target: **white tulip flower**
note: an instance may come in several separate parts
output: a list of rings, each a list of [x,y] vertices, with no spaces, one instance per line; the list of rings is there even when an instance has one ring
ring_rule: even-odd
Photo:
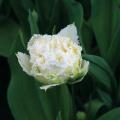
[[[79,81],[85,76],[88,71],[89,66],[89,62],[85,60],[83,60],[81,54],[82,48],[79,44],[78,38],[77,31],[75,24],[70,24],[65,28],[61,30],[58,34],[52,35],[46,35],[48,34],[43,35],[37,34],[33,35],[29,42],[28,41],[27,50],[29,51],[29,55],[19,52],[18,51],[17,56],[19,63],[23,69],[23,71],[27,73],[29,75],[34,77],[35,79],[44,84],[42,87],[39,88],[47,90],[50,87],[58,85],[65,83],[75,83]]]

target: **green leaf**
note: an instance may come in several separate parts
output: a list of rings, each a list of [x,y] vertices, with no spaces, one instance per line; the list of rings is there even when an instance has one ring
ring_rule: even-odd
[[[18,34],[19,26],[11,19],[7,19],[9,20],[6,20],[0,23],[0,35],[1,33],[0,38],[0,55],[7,57],[8,57],[14,52],[16,47],[16,43],[18,39]]]
[[[115,68],[119,65],[120,61],[120,54],[118,53],[120,42],[120,27],[117,31],[116,29],[116,32],[110,46],[107,54],[107,59],[106,57],[107,60],[115,71]],[[119,24],[118,26],[120,26]]]
[[[50,28],[56,24],[55,20],[56,22],[59,17],[59,11],[58,7],[59,9],[59,5],[58,1],[60,0],[35,0],[35,4],[36,8],[39,18],[39,23],[40,21],[39,27],[40,25],[40,31],[41,33],[45,33],[46,31],[49,32],[47,31],[53,28]],[[53,23],[52,24],[52,25],[49,24]]]
[[[72,115],[72,100],[71,102],[72,99],[68,89],[66,85],[61,85],[59,91],[59,105],[61,113],[62,119],[63,120],[70,120],[71,117],[71,120],[73,116]]]
[[[3,1],[4,0],[0,0],[0,7],[1,5]]]
[[[48,29],[47,32],[50,32],[51,33],[50,31],[52,30],[53,31],[53,29],[55,27],[55,28],[58,28],[60,23],[60,1],[59,0],[55,0],[53,4],[53,6],[51,11],[51,14],[49,19],[51,19],[49,20],[49,27],[47,29]],[[54,31],[55,33],[54,34],[57,33]],[[52,33],[53,33],[53,32]]]
[[[20,28],[19,32],[20,42],[22,43],[22,47],[23,46],[26,51],[27,49],[26,50],[27,47],[24,41],[24,38],[22,30]]]
[[[43,20],[46,20],[48,21],[51,15],[52,7],[53,9],[53,3],[56,1],[54,0],[35,0],[37,11],[40,15],[41,13],[41,15],[43,18]],[[44,21],[44,22],[45,22],[46,21]]]
[[[41,106],[43,110],[47,116],[47,119],[50,120],[50,117],[51,119],[51,120],[55,119],[55,117],[58,113],[59,110],[60,112],[60,113],[62,120],[68,120],[71,118],[69,117],[73,115],[71,114],[72,110],[72,105],[71,96],[68,89],[66,85],[59,85],[61,86],[57,86],[47,90],[46,92],[44,91],[40,92],[42,91],[38,90],[37,89],[39,98],[41,105]],[[37,88],[41,87],[40,86],[38,83]],[[52,119],[50,116],[52,115],[53,116]],[[54,104],[54,109],[53,107]]]
[[[103,103],[109,108],[113,107],[112,106],[112,101],[111,96],[102,90],[98,89],[97,90],[98,94]]]
[[[22,0],[17,1],[15,0],[10,0],[9,3],[10,1],[11,8],[12,8],[16,18],[17,18],[18,23],[19,21],[20,27],[22,30],[25,43],[26,44],[27,43],[30,36],[30,29],[28,21],[28,10],[26,10],[22,4]]]
[[[120,120],[120,108],[116,108],[106,113],[96,120]]]
[[[41,104],[41,106],[42,112],[43,110],[46,117],[46,120],[52,120],[56,119],[56,117],[58,113],[59,109],[60,111],[60,106],[58,100],[59,102],[59,96],[58,98],[59,94],[59,86],[54,87],[47,90],[48,91],[42,90],[40,90],[40,88],[41,84],[38,82],[36,82],[36,92],[38,96],[40,102]]]
[[[119,105],[120,101],[120,83],[118,83],[118,89],[117,94],[116,103],[118,103]],[[120,77],[119,80],[120,82]]]
[[[91,13],[91,0],[78,0],[76,1],[80,2],[83,7],[84,11],[84,17],[87,21],[89,17],[90,17]]]
[[[70,23],[76,22],[75,23],[76,25],[79,30],[81,29],[83,20],[83,9],[80,3],[76,2],[73,0],[63,0],[63,2],[65,6],[67,11],[66,12],[68,13],[68,17],[70,21]],[[81,32],[79,31],[78,31],[79,33]]]
[[[14,0],[10,0],[10,4],[15,14],[19,21],[22,25],[26,25],[27,17],[27,12],[23,6],[22,7],[22,3],[21,0],[18,1]]]
[[[61,113],[61,111],[59,111],[57,116],[56,120],[62,120]]]
[[[24,8],[24,9],[28,10],[33,8],[33,4],[31,0],[21,0],[21,4]]]
[[[106,90],[110,91],[114,90],[113,91],[116,95],[116,80],[111,69],[107,63],[103,58],[97,56],[91,55],[84,55],[84,57],[82,57],[90,62],[90,66],[89,71],[91,75],[95,77],[95,78],[94,80],[105,87]]]
[[[106,56],[107,60],[113,68],[116,68],[120,61],[120,54],[118,54],[118,52],[120,41],[120,33],[119,35],[120,31],[120,21],[119,23],[120,19],[120,0],[115,0],[115,1],[113,0],[112,9],[112,25],[111,23],[112,27],[112,32],[113,30],[112,35],[112,41],[110,42],[110,46],[107,53],[107,58]]]
[[[91,118],[89,119],[94,120],[96,117],[96,115],[101,108],[104,107],[104,103],[97,99],[93,99],[95,100],[91,100],[85,104],[85,108],[87,112],[88,116],[88,118]]]
[[[113,63],[113,59],[112,62],[111,60],[115,57],[113,56],[118,54],[116,53],[118,48],[117,45],[120,43],[118,39],[120,38],[114,39],[114,38],[116,34],[120,28],[120,11],[119,4],[117,0],[92,0],[92,14],[91,19],[92,25],[96,38],[100,51],[102,56],[110,62],[112,66]],[[108,51],[109,49],[109,53]],[[109,55],[107,55],[108,53]],[[110,55],[110,57],[108,56]],[[110,58],[110,60],[108,59]]]
[[[94,32],[95,32],[96,39],[101,53],[103,55],[105,55],[105,53],[108,49],[109,48],[108,44],[111,42],[109,42],[111,39],[111,10],[110,10],[111,8],[112,0],[102,0],[96,1],[98,0],[92,0],[92,13],[91,20]]]
[[[34,11],[31,12],[29,9],[29,17],[28,18],[31,30],[31,35],[36,34],[40,33],[39,32],[38,25],[37,24],[38,16],[36,12]]]
[[[92,48],[91,50],[92,46],[93,38],[93,32],[91,28],[90,27],[87,22],[84,21],[82,25],[82,26],[81,30],[82,40],[84,44],[85,49],[87,53],[91,52]]]

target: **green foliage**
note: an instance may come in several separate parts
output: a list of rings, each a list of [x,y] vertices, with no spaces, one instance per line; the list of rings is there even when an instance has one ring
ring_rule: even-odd
[[[99,84],[103,85],[104,89],[105,89],[110,92],[112,91],[112,87],[114,87],[115,89],[116,85],[116,81],[114,77],[113,73],[111,69],[104,59],[100,57],[91,55],[84,55],[84,57],[85,59],[90,61],[90,66],[89,71],[92,77],[95,77],[96,82],[99,82],[98,85],[101,85]]]
[[[14,54],[15,50],[15,45],[17,41],[18,37],[18,33],[19,27],[16,22],[15,22],[11,19],[7,19],[9,20],[2,21],[0,24],[0,55],[2,55],[6,57],[11,56],[9,55]]]
[[[118,33],[120,29],[120,22],[119,24],[120,19],[120,15],[119,0],[102,0],[96,1],[98,0],[92,0],[92,12],[93,10],[91,17],[91,22],[93,27],[94,33],[95,31],[96,40],[102,56],[106,59],[107,59],[110,64],[112,64],[113,61],[115,56],[117,55],[117,51],[118,49],[117,45],[120,44],[120,40],[118,36]],[[116,67],[116,63],[118,65],[119,60],[118,60],[120,57],[118,56],[115,61],[117,61],[114,63]]]
[[[82,28],[83,16],[83,9],[80,3],[73,1],[75,0],[69,0],[71,1],[67,0],[63,0],[63,3],[66,9],[66,12],[68,12],[68,18],[70,22],[71,23],[75,22],[75,23],[79,30],[80,30],[81,26]]]
[[[89,119],[89,118],[93,120],[95,119],[96,115],[103,106],[104,108],[104,103],[98,99],[93,99],[95,100],[90,100],[89,102],[85,104],[85,108],[87,112],[88,117],[87,115],[88,119]]]
[[[112,110],[111,111],[104,114],[104,115],[97,119],[98,120],[119,120],[120,119],[120,115],[119,111],[120,113],[120,108],[116,108]]]
[[[38,26],[37,24],[38,16],[36,12],[34,10],[33,12],[29,11],[29,15],[28,19],[30,24],[31,34],[31,35],[36,34],[40,33],[39,32],[37,25]]]
[[[8,103],[15,119],[16,120],[120,120],[120,113],[120,78],[119,74],[120,68],[120,55],[119,51],[120,39],[120,0],[4,0],[0,0],[0,56],[3,56],[7,58],[10,68],[10,72],[11,76],[7,94],[8,98]],[[34,80],[34,79],[23,72],[19,65],[15,54],[17,51],[21,51],[26,52],[26,45],[30,38],[34,34],[49,34],[56,33],[62,28],[66,25],[74,22],[77,27],[79,38],[80,43],[83,49],[83,58],[90,62],[90,66],[89,71],[87,75],[82,82],[71,86],[66,84],[66,85],[57,86],[45,92],[45,91],[40,90],[40,83]]]
[[[61,113],[59,110],[56,120],[62,120]]]

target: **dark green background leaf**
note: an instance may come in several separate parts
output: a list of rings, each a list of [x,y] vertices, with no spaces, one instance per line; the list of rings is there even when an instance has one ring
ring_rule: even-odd
[[[98,82],[104,86],[107,90],[112,92],[112,90],[115,90],[116,86],[116,82],[113,74],[111,69],[107,63],[103,58],[97,56],[91,55],[84,55],[84,59],[88,60],[90,63],[90,67],[89,71],[91,75],[95,77],[95,81]]]
[[[0,23],[0,55],[2,55],[6,57],[8,57],[9,56],[15,52],[16,44],[16,43],[18,39],[18,34],[19,26],[11,19],[7,19],[9,20],[6,20]]]
[[[98,120],[120,120],[120,108],[116,108],[112,110],[104,114],[104,115],[97,119]]]
[[[29,14],[28,18],[31,30],[31,35],[36,34],[40,33],[39,32],[38,25],[37,24],[38,20],[38,16],[36,12],[37,11],[32,11],[32,13],[29,9]]]

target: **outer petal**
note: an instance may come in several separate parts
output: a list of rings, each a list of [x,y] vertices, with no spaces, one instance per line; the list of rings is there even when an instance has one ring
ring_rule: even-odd
[[[89,61],[83,60],[82,70],[84,74],[84,77],[87,73],[89,68]]]
[[[31,66],[29,60],[29,56],[26,54],[20,52],[19,51],[16,55],[18,59],[19,64],[20,64],[23,69],[23,71],[27,73],[29,75],[31,75],[30,70],[31,72]]]
[[[59,84],[53,84],[49,85],[44,85],[40,87],[41,90],[45,90],[45,91],[50,88],[56,86],[61,85]]]
[[[87,73],[89,69],[89,61],[83,60],[80,72],[77,78],[78,78],[78,80],[74,80],[69,82],[70,84],[74,84],[82,81],[82,80]]]
[[[41,37],[41,35],[39,34],[34,34],[31,38],[28,43],[27,48],[28,49],[33,45],[35,41]]]
[[[77,32],[77,29],[74,23],[72,24],[66,26],[68,27],[63,28],[58,34],[58,35],[71,38],[75,43],[79,44]]]

